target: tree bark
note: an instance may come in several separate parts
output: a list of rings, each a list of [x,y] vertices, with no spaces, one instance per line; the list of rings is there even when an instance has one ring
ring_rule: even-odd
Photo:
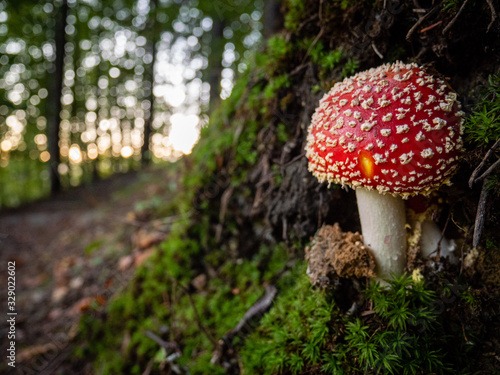
[[[224,20],[216,16],[213,20],[211,47],[211,52],[208,58],[209,65],[208,80],[210,87],[210,92],[209,111],[211,112],[219,101],[221,92],[221,86],[220,86],[222,74],[222,60],[224,49],[224,39],[223,32],[225,25]]]
[[[149,41],[150,45],[150,49],[152,56],[152,60],[145,80],[150,82],[150,90],[148,99],[150,104],[149,114],[146,116],[144,124],[144,139],[141,151],[141,162],[143,166],[150,164],[152,157],[152,153],[150,149],[150,140],[152,132],[152,124],[154,117],[154,106],[155,100],[153,91],[155,78],[156,51],[157,34],[156,29],[156,11],[158,7],[158,0],[151,0],[149,27],[148,27],[150,35]]]
[[[49,174],[52,194],[59,192],[61,189],[61,183],[58,168],[60,161],[59,131],[60,127],[60,113],[62,109],[61,98],[63,84],[65,47],[66,39],[66,34],[65,30],[67,23],[68,5],[67,0],[63,0],[61,4],[55,30],[55,71],[53,80],[49,79],[47,106],[48,127],[47,131],[48,141],[48,150],[50,154],[49,166],[50,170]]]
[[[281,2],[278,0],[266,0],[264,4],[263,25],[263,36],[267,39],[278,32],[283,28],[284,24],[284,20],[283,15],[281,9]]]

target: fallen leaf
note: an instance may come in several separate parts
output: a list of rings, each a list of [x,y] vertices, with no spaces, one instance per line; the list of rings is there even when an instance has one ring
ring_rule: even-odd
[[[59,286],[55,288],[52,293],[52,301],[56,303],[61,301],[66,295],[68,293],[69,289],[67,286]]]
[[[118,269],[121,271],[123,271],[127,269],[133,264],[134,260],[132,255],[128,255],[121,257],[118,262]]]
[[[70,308],[69,313],[71,315],[76,315],[87,310],[91,307],[91,305],[94,300],[94,298],[90,297],[84,297],[78,301]]]
[[[133,236],[132,240],[135,245],[141,249],[147,249],[161,242],[165,238],[165,234],[157,231],[148,231],[144,229],[139,229]]]
[[[155,249],[151,248],[152,249],[149,249],[136,255],[134,262],[135,267],[139,267],[144,261],[150,257],[155,253]]]

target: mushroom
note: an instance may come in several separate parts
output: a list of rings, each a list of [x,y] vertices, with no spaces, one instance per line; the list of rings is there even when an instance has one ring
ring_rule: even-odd
[[[427,195],[449,181],[456,168],[462,145],[462,133],[463,113],[456,94],[442,78],[433,76],[417,65],[397,62],[361,72],[336,84],[320,101],[309,126],[306,149],[310,172],[321,182],[335,183],[355,189],[364,242],[372,250],[377,266],[377,278],[388,279],[392,274],[403,274],[407,250],[405,199],[417,194]]]

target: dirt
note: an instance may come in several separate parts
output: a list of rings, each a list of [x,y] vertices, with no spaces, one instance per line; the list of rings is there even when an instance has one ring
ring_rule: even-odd
[[[308,275],[313,285],[328,286],[331,278],[336,276],[346,278],[350,278],[375,277],[375,260],[368,247],[364,245],[362,236],[357,232],[343,232],[338,224],[338,222],[333,225],[326,225],[321,227],[313,241],[311,246],[306,247],[306,259],[308,262]]]
[[[29,204],[21,208],[2,211],[0,215],[1,279],[7,282],[7,262],[15,262],[16,270],[16,369],[11,373],[53,373],[64,359],[72,353],[71,340],[76,335],[81,314],[105,303],[131,279],[134,269],[152,254],[155,245],[165,237],[165,233],[160,230],[150,228],[149,221],[139,221],[140,215],[135,212],[137,203],[157,195],[166,197],[165,174],[160,171],[118,175],[89,186],[84,186],[37,203]],[[2,354],[7,351],[7,340],[2,340]],[[12,368],[2,368],[7,362],[1,361],[0,370],[8,372]]]

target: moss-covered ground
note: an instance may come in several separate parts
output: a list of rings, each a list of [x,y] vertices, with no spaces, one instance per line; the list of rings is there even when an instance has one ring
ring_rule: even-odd
[[[131,285],[107,304],[82,317],[78,345],[72,364],[75,368],[91,359],[96,374],[228,374],[373,374],[425,374],[436,373],[490,374],[500,372],[500,292],[499,196],[499,169],[488,175],[486,189],[491,192],[484,214],[486,219],[477,250],[471,253],[476,213],[482,182],[469,187],[468,178],[500,135],[500,87],[498,83],[500,29],[487,2],[469,2],[466,14],[456,15],[463,1],[409,3],[396,1],[339,1],[289,0],[284,3],[286,30],[267,41],[267,46],[248,62],[249,69],[239,77],[231,96],[210,117],[210,122],[193,154],[180,163],[184,177],[176,199],[161,204],[161,215],[178,218],[154,256],[139,269]],[[452,186],[444,188],[431,199],[439,205],[433,217],[458,244],[459,264],[452,265],[441,259],[420,262],[418,272],[392,280],[387,290],[362,280],[339,279],[329,291],[310,286],[303,257],[304,248],[321,224],[339,222],[344,230],[359,230],[353,194],[341,189],[318,184],[308,173],[303,149],[307,126],[319,98],[336,82],[354,72],[398,59],[424,64],[450,78],[450,84],[459,94],[468,117],[465,136],[467,150]],[[273,304],[260,309],[242,329],[238,323],[264,295],[271,285],[278,290]],[[486,162],[486,168],[499,157],[495,150]],[[473,262],[467,267],[463,266],[467,255]],[[423,21],[421,15],[437,8]]]

